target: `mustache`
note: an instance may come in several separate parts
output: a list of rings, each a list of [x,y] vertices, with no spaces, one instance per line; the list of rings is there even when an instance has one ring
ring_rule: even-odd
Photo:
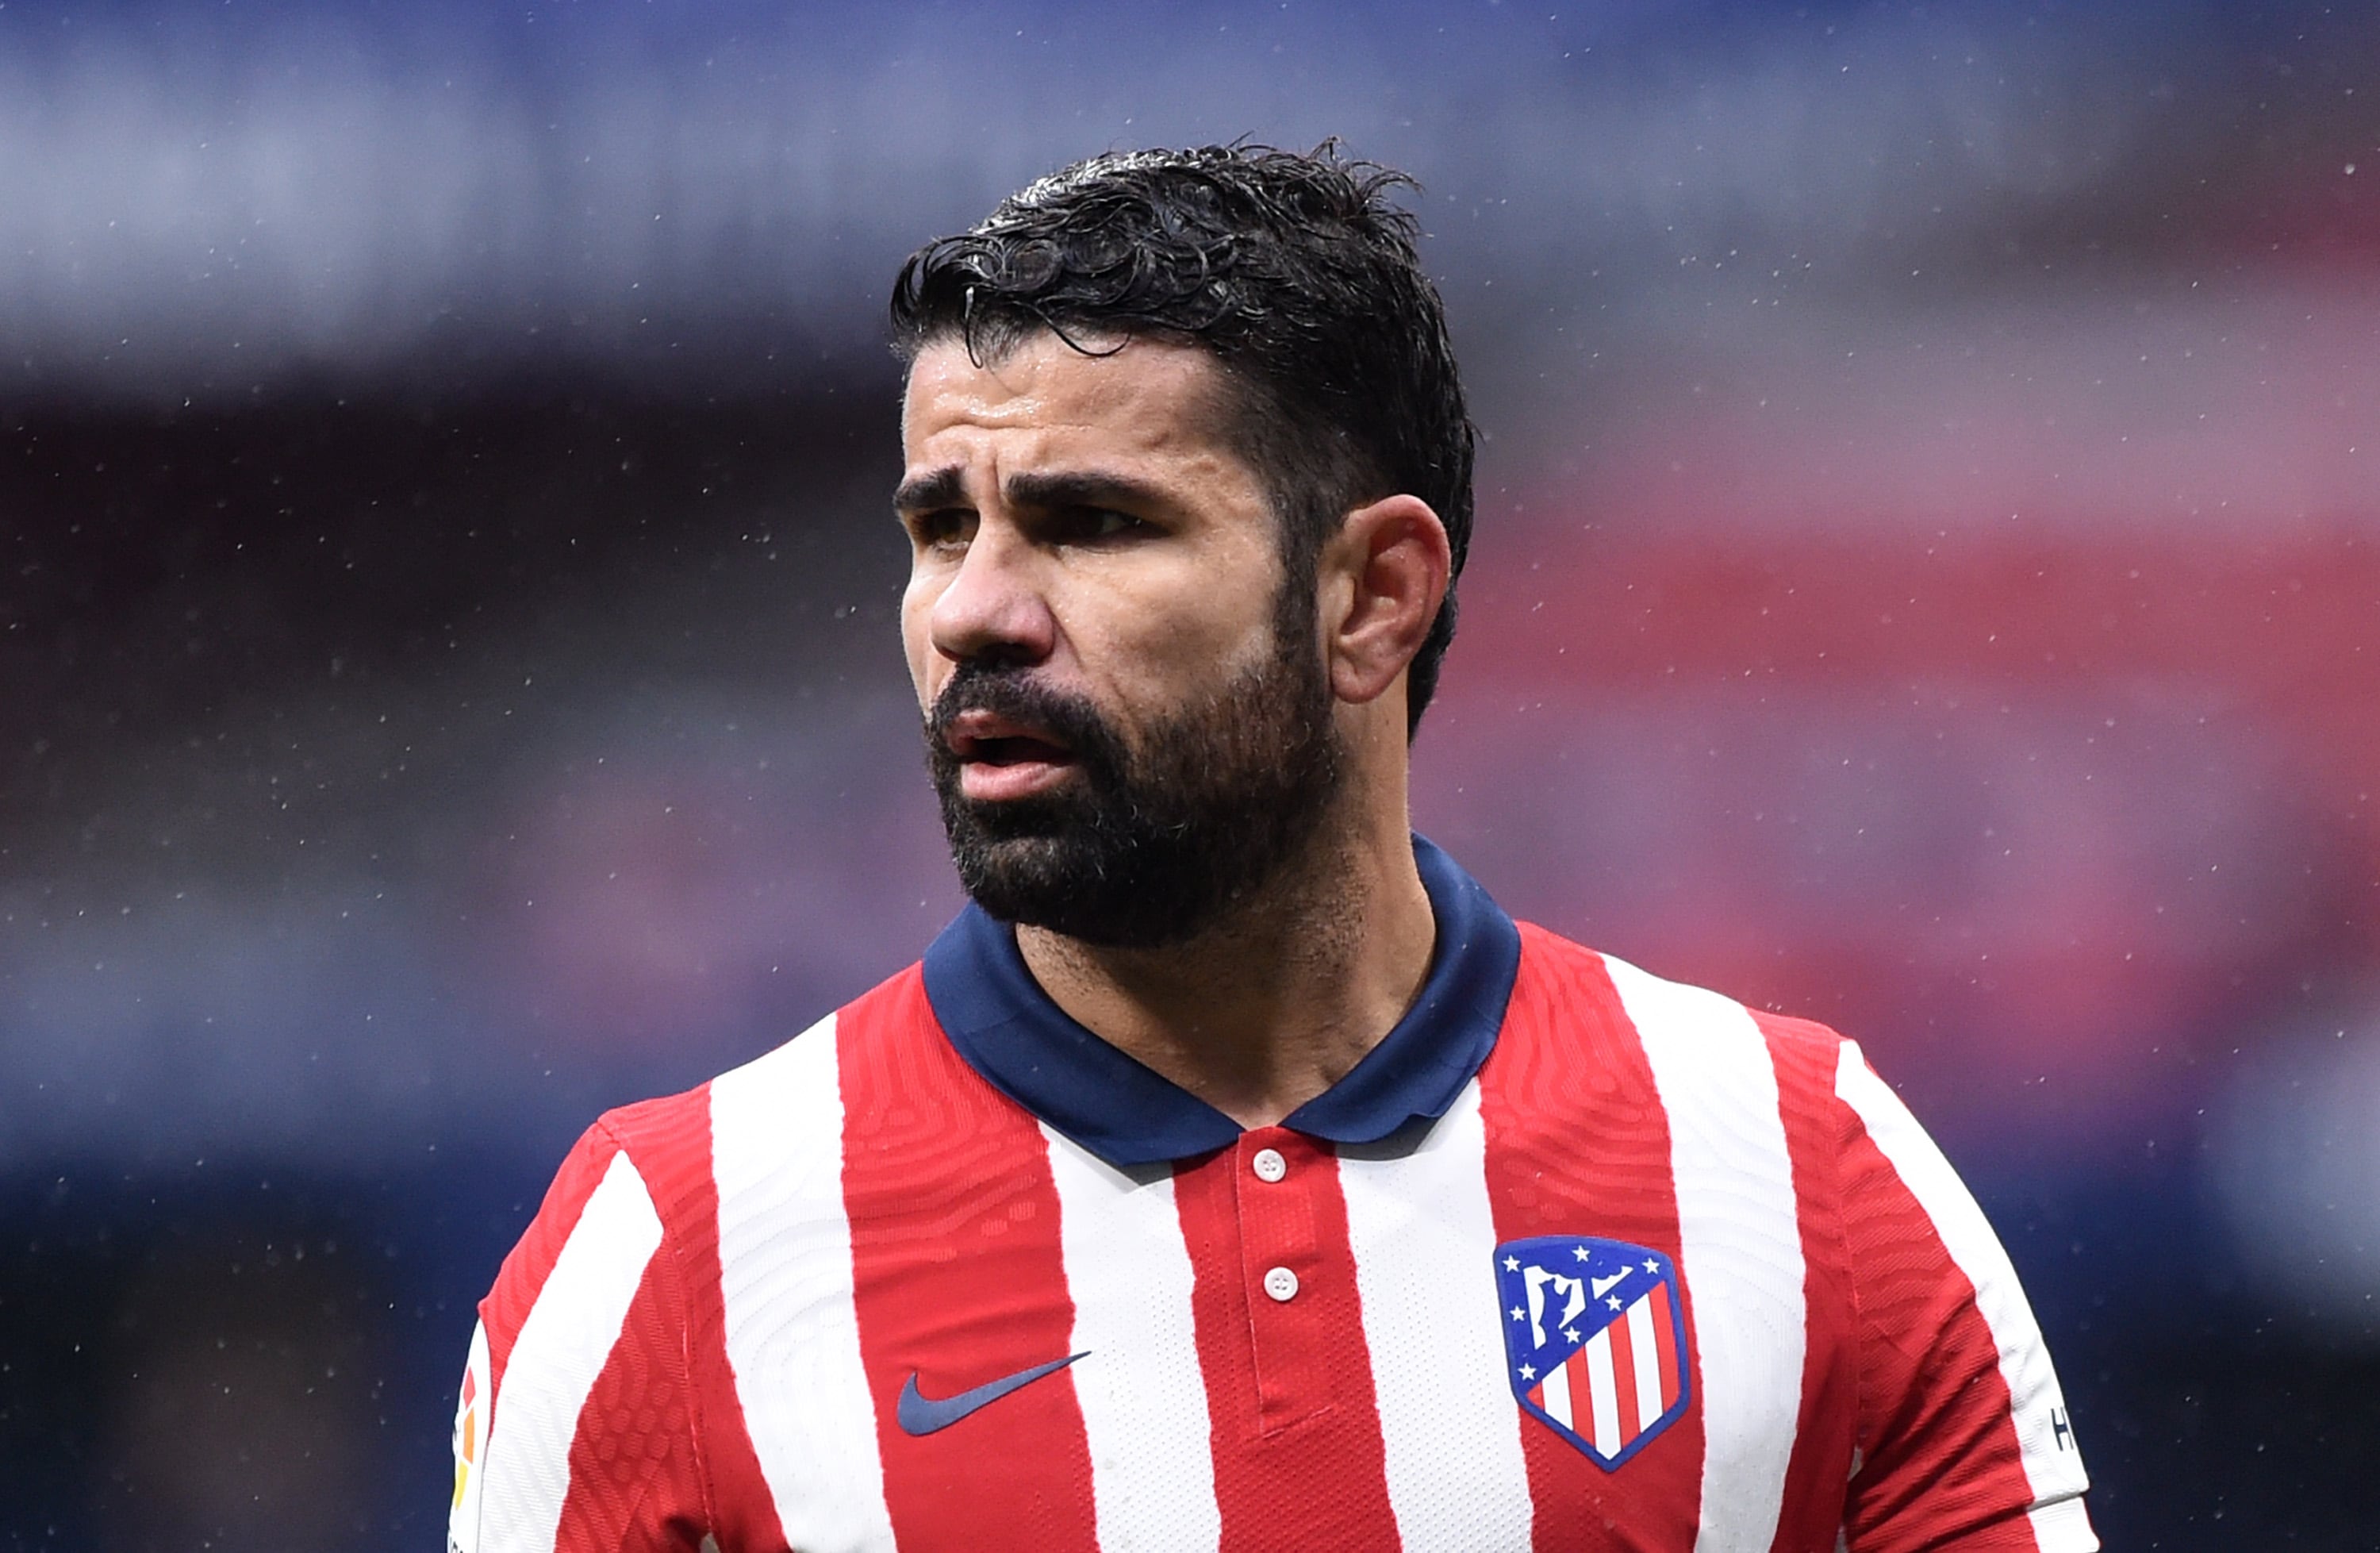
[[[1123,758],[1122,740],[1088,697],[1051,688],[1030,670],[968,663],[961,665],[937,697],[926,719],[927,740],[937,762],[957,762],[948,741],[949,726],[963,713],[983,712],[1049,733],[1063,743],[1077,759],[1093,771],[1119,769]]]

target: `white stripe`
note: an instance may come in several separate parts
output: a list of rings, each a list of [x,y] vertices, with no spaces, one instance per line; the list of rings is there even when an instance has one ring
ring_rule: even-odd
[[[1145,1180],[1115,1169],[1045,1125],[1068,1289],[1075,1313],[1070,1351],[1086,1354],[1071,1369],[1090,1455],[1098,1543],[1105,1549],[1212,1549],[1220,1541],[1220,1513],[1213,1483],[1212,1439],[1195,1336],[1192,1264],[1183,1237],[1171,1176],[1160,1170]]]
[[[815,1553],[892,1547],[883,1492],[873,1402],[861,1362],[854,1299],[851,1239],[843,1197],[843,1114],[835,1020],[831,1016],[783,1046],[712,1082],[710,1097],[726,1353],[752,1445],[790,1545]]]
[[[1640,1429],[1650,1425],[1663,1412],[1662,1378],[1650,1298],[1639,1298],[1628,1309],[1625,1317],[1631,1334],[1633,1377]]]
[[[645,1185],[625,1154],[615,1154],[579,1217],[515,1340],[491,1418],[486,1473],[480,1505],[480,1545],[493,1553],[529,1553],[554,1548],[568,1486],[568,1456],[580,1413],[623,1329],[634,1294],[662,1237],[662,1224]]]
[[[1396,1147],[1349,1146],[1340,1149],[1339,1172],[1382,1436],[1387,1492],[1406,1547],[1528,1546],[1531,1511],[1521,1432],[1525,1422],[1510,1383],[1492,1258],[1496,1239],[1487,1183],[1485,1134],[1475,1078],[1418,1142],[1404,1137]]]
[[[2040,1330],[2005,1251],[1980,1209],[1937,1146],[1888,1085],[1868,1067],[1854,1043],[1843,1043],[1835,1086],[1932,1223],[1954,1263],[1974,1288],[1976,1305],[1992,1335],[2010,1397],[2023,1471],[2038,1506],[2058,1506],[2074,1499],[2072,1511],[2034,1512],[2042,1548],[2061,1550],[2097,1546],[2078,1499],[2088,1485],[2079,1452],[2070,1442],[2058,1448],[2052,1413],[2063,1410],[2062,1395]]]
[[[1589,1339],[1583,1350],[1586,1364],[1594,1442],[1598,1451],[1608,1458],[1616,1455],[1623,1443],[1621,1439],[1616,1376],[1608,1326]]]
[[[1607,956],[1604,962],[1646,1053],[1670,1132],[1672,1180],[1680,1224],[1680,1273],[1689,1311],[1706,1441],[1696,1553],[1766,1553],[1775,1536],[1798,1416],[1807,1339],[1803,1263],[1792,1178],[1774,1069],[1763,1036],[1747,1010],[1717,994],[1662,981]]]
[[[1576,1428],[1568,1365],[1566,1362],[1556,1366],[1544,1376],[1543,1388],[1544,1406],[1548,1415],[1566,1428]]]

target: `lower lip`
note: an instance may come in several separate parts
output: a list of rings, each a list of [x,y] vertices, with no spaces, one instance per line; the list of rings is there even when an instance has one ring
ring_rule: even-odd
[[[1075,767],[1072,761],[1026,761],[996,765],[978,762],[961,765],[961,790],[967,800],[997,803],[1043,793],[1065,779]]]

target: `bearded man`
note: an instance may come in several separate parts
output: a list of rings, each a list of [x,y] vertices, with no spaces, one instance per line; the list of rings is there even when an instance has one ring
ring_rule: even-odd
[[[1407,747],[1437,679],[1471,525],[1472,432],[1441,313],[1389,172],[1335,155],[1216,148],[1101,156],[1038,182],[908,262],[892,309],[908,371],[897,510],[913,554],[902,631],[953,852],[972,903],[912,967],[768,1055],[689,1094],[612,1112],[585,1135],[481,1308],[458,1422],[454,1549],[2093,1549],[2082,1468],[2046,1352],[2005,1254],[1947,1163],[1848,1041],[1647,973],[1510,919],[1451,859],[1408,830]]]

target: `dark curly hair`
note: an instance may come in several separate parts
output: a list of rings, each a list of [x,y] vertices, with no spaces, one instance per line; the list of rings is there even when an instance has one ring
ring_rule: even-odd
[[[1111,153],[1078,163],[1011,195],[972,231],[927,243],[902,266],[890,305],[897,351],[910,362],[927,344],[955,336],[978,362],[993,360],[1043,329],[1088,354],[1123,348],[1118,338],[1150,336],[1196,345],[1221,364],[1237,388],[1233,433],[1276,507],[1289,582],[1309,600],[1320,550],[1350,510],[1390,495],[1408,492],[1427,503],[1444,522],[1459,578],[1472,530],[1474,438],[1439,295],[1416,259],[1417,219],[1389,198],[1413,181],[1395,170],[1344,158],[1329,141],[1310,154],[1247,145]],[[1409,669],[1408,736],[1431,697],[1457,616],[1451,578],[1447,596]]]

